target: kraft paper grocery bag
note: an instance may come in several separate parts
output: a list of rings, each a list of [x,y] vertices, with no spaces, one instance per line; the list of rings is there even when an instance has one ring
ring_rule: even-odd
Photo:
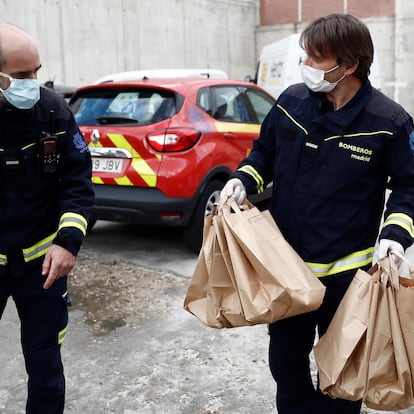
[[[239,297],[234,281],[234,275],[222,227],[222,215],[214,210],[212,215],[205,218],[202,246],[184,302],[184,308],[195,316],[207,326],[220,329],[249,325],[253,325],[244,316]]]
[[[362,399],[366,383],[366,367],[361,367],[367,357],[366,338],[370,309],[374,288],[372,282],[372,274],[362,270],[358,270],[340,304],[326,332],[319,340],[314,349],[314,353],[318,368],[319,376],[319,386],[322,391],[329,394],[333,397],[337,397],[354,400]],[[341,380],[345,375],[353,380],[347,381]],[[375,272],[371,268],[369,272]]]
[[[256,323],[271,323],[287,317],[315,310],[322,304],[325,288],[304,262],[284,238],[268,210],[262,212],[247,201],[240,208],[231,197],[221,208],[223,216],[223,225],[239,294],[244,314],[247,320]]]
[[[368,407],[381,410],[401,410],[414,404],[412,376],[407,353],[407,345],[404,340],[402,325],[400,321],[398,303],[398,294],[400,287],[397,268],[391,259],[387,257],[371,268],[369,272],[358,270],[337,311],[327,331],[315,346],[314,352],[319,371],[320,389],[333,397],[355,400],[363,399]]]
[[[236,213],[233,198],[221,204],[219,209],[205,219],[203,243],[194,273],[184,301],[184,308],[199,318],[202,322],[211,327],[220,328],[272,323],[286,317],[314,310],[322,304],[325,288],[291,247],[284,239],[268,211],[262,212],[248,203],[243,206],[243,210],[238,209]],[[245,225],[248,238],[236,228]],[[253,211],[255,218],[251,220]]]

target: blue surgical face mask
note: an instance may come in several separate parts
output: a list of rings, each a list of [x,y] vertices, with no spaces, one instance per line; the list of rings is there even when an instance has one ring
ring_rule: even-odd
[[[38,80],[34,79],[16,79],[5,73],[1,72],[0,71],[0,75],[9,79],[10,83],[9,87],[6,89],[0,89],[0,91],[8,102],[15,107],[21,109],[30,109],[39,101],[40,97],[40,88]]]

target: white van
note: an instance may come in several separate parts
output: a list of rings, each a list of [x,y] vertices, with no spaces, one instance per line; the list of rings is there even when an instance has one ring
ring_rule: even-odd
[[[96,84],[110,82],[133,80],[142,80],[146,78],[150,79],[157,78],[182,78],[189,77],[212,78],[227,79],[228,77],[225,71],[214,69],[205,68],[203,69],[148,69],[113,73],[100,78],[94,82]]]
[[[296,33],[263,47],[259,59],[257,75],[257,84],[271,93],[276,98],[291,84],[302,82],[300,66],[306,55],[304,51],[299,44],[300,33]],[[381,76],[378,61],[375,57],[369,78],[374,87],[381,89]]]

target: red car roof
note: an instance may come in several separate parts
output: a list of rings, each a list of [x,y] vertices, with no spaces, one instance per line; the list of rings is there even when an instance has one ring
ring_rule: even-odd
[[[183,78],[158,78],[139,80],[132,80],[109,82],[104,82],[104,83],[88,85],[78,88],[77,92],[85,90],[106,88],[113,89],[119,87],[141,87],[139,86],[148,87],[163,88],[178,91],[183,89],[187,89],[189,85],[196,87],[200,87],[212,85],[231,85],[252,86],[262,90],[264,90],[255,84],[241,80],[209,78],[205,79],[199,78],[190,78],[187,77]]]

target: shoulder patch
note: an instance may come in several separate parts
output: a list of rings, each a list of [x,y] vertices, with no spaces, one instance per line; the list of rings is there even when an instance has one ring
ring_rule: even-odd
[[[78,132],[74,135],[73,136],[73,142],[76,148],[77,149],[78,149],[80,153],[82,153],[86,151],[89,151],[89,149],[82,135]]]
[[[411,132],[409,136],[409,144],[412,151],[414,152],[414,130],[412,131]]]

